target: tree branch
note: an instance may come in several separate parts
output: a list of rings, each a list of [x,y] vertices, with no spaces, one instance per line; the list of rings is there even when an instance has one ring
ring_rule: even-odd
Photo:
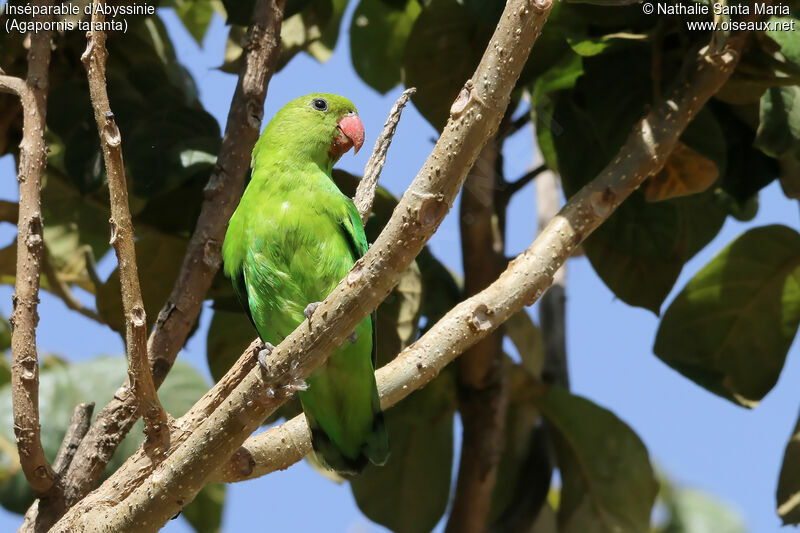
[[[28,73],[25,81],[7,76],[0,76],[0,85],[20,98],[23,110],[23,136],[21,141],[18,174],[19,198],[16,274],[11,321],[12,330],[12,390],[14,429],[21,465],[27,480],[37,494],[46,494],[53,486],[55,475],[44,454],[41,442],[38,399],[39,371],[36,337],[43,237],[43,224],[41,210],[41,179],[47,163],[44,134],[50,57],[50,32],[43,31],[31,33],[28,57]],[[41,0],[35,4],[42,7],[49,3]]]
[[[516,180],[512,182],[507,183],[505,189],[499,192],[503,202],[507,205],[513,195],[515,194],[543,172],[549,169],[544,163],[532,169]]]
[[[446,128],[422,169],[395,209],[392,218],[373,246],[315,312],[313,319],[302,324],[272,351],[266,371],[259,368],[252,370],[215,411],[190,433],[180,433],[185,440],[138,485],[128,494],[125,480],[115,474],[96,491],[70,510],[55,527],[56,531],[76,530],[101,520],[108,529],[153,530],[165,522],[193,498],[213,472],[236,451],[242,442],[286,397],[283,393],[313,371],[337,345],[344,341],[350,331],[387,296],[396,282],[442,221],[482,146],[496,130],[514,85],[536,37],[539,33],[551,6],[550,1],[512,0],[507,3],[502,18],[473,78],[467,82],[451,108],[450,127]],[[483,324],[484,318],[480,309],[475,317],[461,317],[471,324]],[[415,372],[425,372],[424,367],[415,368]]]
[[[562,265],[553,276],[553,283],[543,296],[539,307],[540,313],[540,322],[544,344],[544,360],[543,379],[546,383],[557,384],[565,388],[569,387],[566,347],[566,324],[565,301],[566,268]],[[557,174],[547,169],[536,181],[536,200],[539,232],[544,231],[548,223],[558,213],[560,201],[560,191]]]
[[[674,91],[669,99],[662,99],[654,109],[636,125],[617,155],[595,179],[576,193],[540,233],[529,248],[510,262],[505,272],[486,289],[457,305],[419,339],[400,353],[394,360],[376,372],[382,407],[387,409],[429,382],[459,354],[482,338],[524,306],[531,305],[552,283],[553,276],[585,238],[612,214],[615,208],[649,177],[660,170],[679,137],[691,119],[726,81],[735,68],[742,39],[732,39],[724,53],[711,57],[701,54],[695,59],[697,66],[691,79]],[[249,438],[231,460],[218,471],[217,480],[231,482],[254,478],[285,468],[298,461],[311,449],[310,434],[302,414],[289,421]],[[249,473],[240,466],[245,462],[252,462]]]
[[[79,445],[89,428],[94,407],[94,403],[81,403],[75,407],[64,437],[53,464],[53,468],[57,476],[54,486],[59,490],[51,490],[48,494],[37,499],[26,513],[19,533],[46,532],[65,511],[65,499],[61,484],[62,476],[72,460]]]
[[[257,0],[244,46],[245,54],[233,98],[217,163],[206,187],[206,193],[196,227],[188,246],[184,261],[170,297],[160,312],[148,342],[148,349],[155,386],[162,383],[201,310],[204,297],[221,262],[220,249],[227,223],[240,198],[252,150],[259,133],[267,86],[276,66],[280,42],[279,38],[284,0]],[[134,396],[127,381],[111,401],[101,410],[80,447],[66,475],[65,484],[69,506],[83,498],[96,484],[117,447],[137,419]]]
[[[101,28],[87,32],[87,47],[81,58],[87,72],[90,93],[105,163],[110,199],[111,216],[110,220],[111,234],[110,243],[114,249],[118,260],[126,334],[126,347],[129,366],[128,377],[135,400],[136,410],[144,419],[147,444],[154,449],[161,447],[168,434],[165,430],[167,415],[159,401],[148,362],[146,316],[142,299],[136,260],[134,230],[131,220],[121,142],[121,135],[111,110],[106,87],[106,65],[108,54],[105,46],[106,34]],[[100,28],[105,19],[104,12],[105,0],[93,0],[91,24]]]
[[[507,398],[507,385],[503,368],[502,332],[496,331],[476,343],[464,353],[459,362],[459,407],[463,428],[462,448],[454,498],[446,532],[482,532],[486,530],[492,493],[495,484],[497,468],[504,444],[504,433]],[[465,294],[471,296],[483,290],[503,272],[505,265],[503,228],[499,227],[500,216],[498,209],[504,206],[495,204],[495,191],[500,180],[497,169],[501,144],[496,139],[486,144],[468,177],[462,194],[460,220],[464,270]]]
[[[370,158],[366,165],[364,174],[358,185],[354,198],[354,203],[360,213],[362,222],[365,226],[370,215],[380,174],[385,163],[386,156],[404,107],[411,96],[416,92],[416,88],[408,88],[402,93],[393,106],[385,123],[382,131],[376,142]]]

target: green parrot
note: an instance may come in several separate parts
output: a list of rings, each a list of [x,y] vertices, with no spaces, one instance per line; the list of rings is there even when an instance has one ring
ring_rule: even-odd
[[[283,107],[268,124],[256,144],[252,156],[252,176],[242,198],[229,223],[223,246],[224,272],[231,279],[236,295],[268,349],[258,356],[262,366],[272,347],[291,333],[341,281],[368,246],[359,214],[352,201],[340,192],[331,177],[332,166],[353,146],[356,153],[364,142],[364,130],[354,105],[346,98],[334,94],[316,93],[295,99]],[[368,462],[383,464],[388,457],[389,447],[374,374],[375,356],[375,314],[358,324],[353,334],[306,381],[307,388],[298,392],[312,435],[312,443],[318,462],[344,476],[359,474]]]

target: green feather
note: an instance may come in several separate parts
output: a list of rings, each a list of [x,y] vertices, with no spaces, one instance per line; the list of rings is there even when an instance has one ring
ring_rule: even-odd
[[[223,247],[224,271],[233,281],[234,289],[263,340],[277,345],[304,320],[303,310],[310,303],[324,300],[367,249],[367,242],[358,212],[350,199],[342,194],[331,179],[331,170],[337,159],[330,154],[339,119],[356,109],[349,100],[333,94],[311,94],[292,101],[279,111],[263,132],[254,149],[252,163],[252,178],[229,224]],[[308,389],[298,393],[312,433],[312,442],[319,461],[345,476],[360,472],[369,461],[381,465],[388,456],[388,443],[374,375],[375,317],[368,317],[356,327],[356,342],[345,341],[307,380]],[[316,110],[311,103],[320,98],[327,100],[327,111]]]

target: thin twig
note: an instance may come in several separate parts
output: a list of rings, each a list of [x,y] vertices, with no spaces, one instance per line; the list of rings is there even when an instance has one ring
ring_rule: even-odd
[[[500,123],[500,110],[505,109],[522,67],[552,5],[548,0],[509,0],[490,45],[486,50],[473,78],[466,83],[450,110],[450,127],[445,128],[434,150],[396,207],[389,222],[370,250],[358,261],[347,276],[321,304],[311,321],[305,321],[271,351],[266,370],[259,367],[250,372],[213,413],[192,430],[173,433],[173,442],[181,441],[165,460],[151,470],[145,479],[134,484],[114,473],[100,488],[73,507],[55,527],[55,531],[73,530],[101,519],[105,527],[114,530],[153,530],[165,522],[196,494],[209,478],[239,447],[244,440],[286,397],[280,392],[289,390],[321,364],[335,347],[345,341],[350,331],[373,310],[390,291],[442,221],[479,152]],[[486,318],[477,309],[477,315],[461,317],[467,327],[480,329]],[[137,453],[125,463],[132,464],[142,455]],[[425,374],[424,365],[414,370]]]
[[[52,256],[45,242],[43,247],[42,262],[42,269],[49,282],[49,288],[52,293],[60,298],[67,307],[101,324],[105,324],[105,322],[95,310],[87,308],[73,295],[67,283],[62,280],[55,269]]]
[[[500,142],[513,135],[523,128],[527,124],[531,122],[531,113],[530,109],[522,114],[516,119],[508,123],[507,127],[503,129],[498,133],[497,138]]]
[[[543,172],[549,168],[544,164],[543,164],[532,169],[516,180],[512,182],[507,183],[505,188],[501,192],[504,197],[508,200],[515,194],[536,178]]]
[[[154,329],[147,341],[155,385],[162,383],[200,312],[207,291],[221,262],[220,249],[227,223],[241,196],[252,150],[259,133],[267,87],[275,68],[279,52],[279,39],[284,0],[257,0],[244,46],[245,54],[233,98],[217,163],[206,187],[206,195],[180,271],[170,296],[158,315]],[[81,445],[65,477],[66,504],[73,505],[93,489],[118,446],[138,418],[135,412],[135,398],[126,383],[100,412]]]
[[[538,236],[529,248],[510,262],[506,271],[486,289],[457,305],[415,342],[400,353],[396,358],[376,372],[382,407],[387,409],[432,380],[452,360],[524,306],[532,305],[552,282],[552,277],[584,239],[613,213],[614,209],[650,176],[660,169],[686,126],[714,93],[722,86],[736,66],[742,39],[732,39],[725,52],[717,56],[699,55],[693,77],[675,91],[669,99],[662,100],[634,129],[617,155],[597,177],[573,196]],[[230,482],[255,478],[289,466],[298,461],[311,449],[310,434],[303,414],[248,439],[230,462],[220,469],[215,479]],[[247,458],[248,467],[243,468],[243,458]]]
[[[53,467],[56,473],[60,475],[64,472],[72,460],[79,445],[89,429],[94,408],[94,402],[80,403],[75,407],[60,447],[53,463]]]
[[[126,345],[129,367],[128,373],[132,391],[137,401],[138,410],[144,420],[148,444],[157,449],[168,434],[166,430],[167,415],[159,401],[148,361],[146,316],[142,299],[136,260],[134,232],[129,209],[127,189],[121,142],[121,135],[111,110],[106,87],[106,63],[108,54],[105,46],[106,34],[101,28],[104,19],[105,0],[95,0],[92,4],[92,30],[87,33],[88,45],[81,59],[87,71],[90,94],[104,158],[110,197],[111,216],[110,220],[111,234],[110,242],[116,253],[119,266],[122,302],[124,311],[126,331]]]
[[[23,134],[20,150],[18,175],[19,189],[19,201],[16,273],[12,315],[10,321],[12,328],[12,391],[14,427],[21,465],[27,480],[37,494],[45,494],[53,487],[55,475],[44,454],[41,442],[38,399],[39,371],[36,337],[43,237],[43,224],[41,210],[41,179],[46,166],[45,122],[50,56],[50,32],[32,32],[28,57],[28,71],[26,81],[0,75],[0,83],[5,90],[15,92],[20,99],[23,111]],[[49,2],[39,1],[36,5],[43,8]]]
[[[366,165],[363,177],[359,183],[354,198],[354,202],[361,216],[362,223],[366,225],[371,212],[379,177],[386,160],[386,156],[404,107],[412,95],[417,91],[412,87],[405,90],[394,104],[385,123],[382,131],[376,142],[371,156]]]

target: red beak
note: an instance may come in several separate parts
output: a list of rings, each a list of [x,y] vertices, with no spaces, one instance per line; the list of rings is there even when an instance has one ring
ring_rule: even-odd
[[[365,136],[363,125],[359,117],[355,114],[347,115],[340,119],[337,125],[338,132],[333,140],[330,151],[331,155],[338,158],[346,152],[352,147],[354,147],[354,153],[357,153],[363,144]]]

